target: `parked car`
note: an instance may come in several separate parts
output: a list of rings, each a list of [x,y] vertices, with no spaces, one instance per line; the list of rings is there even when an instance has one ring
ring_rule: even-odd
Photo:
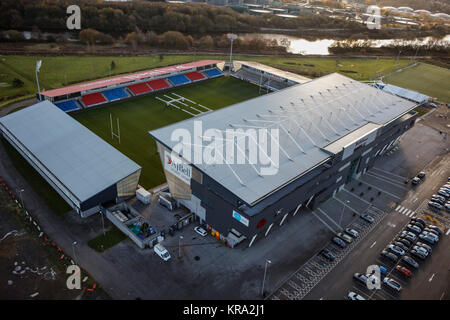
[[[384,249],[381,253],[382,256],[387,258],[388,259],[394,262],[396,262],[398,259],[398,257],[394,254],[385,250]]]
[[[445,196],[443,197],[448,198],[450,197],[450,193],[449,193],[443,189],[439,189],[437,193],[440,195]]]
[[[422,232],[421,228],[420,228],[417,226],[410,224],[409,223],[406,227],[407,230],[417,233],[417,234]]]
[[[394,245],[398,247],[399,247],[405,251],[408,251],[409,248],[405,245],[402,243],[398,241],[396,241],[392,243]]]
[[[443,206],[436,202],[430,201],[429,203],[428,201],[428,206],[435,209],[440,210],[444,207]]]
[[[439,241],[439,236],[438,236],[434,233],[426,231],[424,231],[420,234],[422,235],[430,237],[434,239],[436,243],[437,242]]]
[[[159,243],[154,246],[154,252],[159,256],[165,261],[168,261],[171,257],[169,253],[165,247],[161,244]]]
[[[418,185],[421,181],[421,179],[417,177],[414,177],[411,181],[412,184],[414,185]]]
[[[338,246],[342,248],[346,247],[346,246],[345,242],[341,239],[337,237],[333,237],[332,240],[332,242],[336,244]]]
[[[368,279],[366,275],[359,273],[355,273],[353,277],[358,281],[364,284],[365,286],[367,282],[367,278]]]
[[[404,256],[400,259],[405,262],[411,266],[417,269],[419,266],[419,265],[414,259],[407,255]]]
[[[341,232],[342,233],[338,233],[337,236],[338,237],[345,241],[345,242],[350,243],[353,241],[353,238],[346,234]]]
[[[417,176],[417,177],[421,179],[425,178],[425,172],[422,171],[418,173]]]
[[[203,237],[207,235],[207,231],[203,228],[200,226],[196,226],[195,228],[194,226],[194,231]]]
[[[412,242],[416,240],[417,236],[413,233],[408,231],[402,231],[401,235],[403,236],[408,240],[412,241]]]
[[[396,281],[394,279],[385,277],[382,282],[392,289],[398,292],[402,289],[402,286]]]
[[[417,237],[421,240],[424,241],[429,244],[434,245],[436,242],[435,238],[434,238],[421,234]]]
[[[350,228],[346,228],[345,231],[348,234],[354,238],[357,238],[359,234],[355,229]]]
[[[349,292],[347,297],[351,300],[367,300],[364,298],[360,295],[354,292],[351,291]]]
[[[375,265],[380,269],[380,273],[381,275],[385,275],[387,273],[387,269],[384,267],[380,265]]]
[[[437,231],[433,229],[426,227],[428,228],[426,228],[422,231],[426,231],[426,232],[434,234],[438,237],[440,236],[440,233]]]
[[[411,221],[410,220],[410,224],[414,226],[416,226],[422,230],[424,227],[423,225],[417,222]]]
[[[448,210],[450,213],[450,204],[448,203],[444,205],[444,206],[447,212]]]
[[[440,198],[432,197],[431,200],[431,202],[435,202],[440,204],[441,205],[445,205],[445,200],[443,200]]]
[[[432,251],[432,248],[428,245],[422,242],[416,242],[416,245],[424,248],[428,251],[429,255]]]
[[[438,232],[440,236],[441,234],[442,236],[443,231],[442,229],[434,225],[428,225],[428,229],[429,228]]]
[[[411,242],[408,240],[404,238],[397,238],[396,241],[400,242],[404,245],[408,247],[412,246],[411,245]]]
[[[367,214],[362,214],[364,215],[360,215],[361,218],[366,221],[370,223],[372,223],[374,220],[375,219],[371,216]]]
[[[415,245],[412,249],[418,252],[420,252],[424,254],[426,256],[428,256],[428,250],[425,248],[421,246]]]
[[[399,247],[394,245],[390,244],[387,248],[394,253],[398,255],[403,256],[405,253],[405,251]]]
[[[423,219],[415,217],[416,218],[411,218],[411,220],[410,221],[421,224],[423,229],[425,226],[426,228],[426,223]]]
[[[423,253],[424,252],[417,251],[413,249],[411,251],[410,249],[410,254],[412,254],[412,255],[417,257],[423,260],[428,256]]]
[[[432,197],[433,198],[439,199],[445,202],[446,200],[446,198],[440,195],[433,194]]]
[[[397,271],[406,277],[409,278],[411,277],[411,271],[405,267],[401,266],[402,265],[397,265],[395,268]]]
[[[326,249],[322,249],[324,250],[321,250],[320,254],[327,259],[331,261],[334,261],[335,259],[335,257],[330,250]]]

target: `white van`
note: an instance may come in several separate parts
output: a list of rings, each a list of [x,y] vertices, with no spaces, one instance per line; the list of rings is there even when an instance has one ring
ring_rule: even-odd
[[[154,246],[154,252],[159,256],[165,261],[168,261],[171,257],[169,253],[165,247],[161,244],[159,243]]]

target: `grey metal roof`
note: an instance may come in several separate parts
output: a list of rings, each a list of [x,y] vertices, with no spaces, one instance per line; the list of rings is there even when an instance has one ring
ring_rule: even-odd
[[[383,91],[385,91],[407,99],[421,104],[426,102],[429,100],[429,96],[422,94],[418,92],[403,88],[394,85],[388,84],[387,84],[383,87]]]
[[[141,167],[68,115],[50,102],[44,101],[0,118],[0,125],[2,125],[34,155],[52,174],[82,202],[102,191],[140,169]]]
[[[323,150],[324,147],[369,123],[384,125],[414,108],[416,104],[336,73],[265,95],[149,132],[152,137],[172,149],[179,141],[171,141],[171,135],[175,129],[185,128],[194,136],[194,121],[201,121],[203,132],[208,129],[217,129],[213,132],[222,133],[227,129],[238,128],[245,130],[252,128],[279,128],[279,165],[277,174],[261,176],[257,173],[264,165],[237,164],[228,163],[211,165],[193,162],[194,166],[210,176],[247,203],[251,205],[295,179],[330,157],[330,154]],[[198,148],[191,147],[192,159],[199,154]],[[207,148],[211,143],[198,137],[201,145]],[[184,158],[190,159],[182,154]]]

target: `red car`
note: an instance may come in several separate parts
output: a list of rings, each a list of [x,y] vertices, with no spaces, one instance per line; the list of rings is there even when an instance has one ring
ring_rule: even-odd
[[[412,277],[411,276],[411,271],[405,267],[398,265],[396,266],[396,270],[408,278]]]

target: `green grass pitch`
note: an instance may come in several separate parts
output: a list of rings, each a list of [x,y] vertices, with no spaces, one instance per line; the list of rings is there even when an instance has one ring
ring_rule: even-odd
[[[189,85],[130,99],[126,101],[111,104],[73,114],[74,118],[93,132],[109,143],[142,167],[140,182],[142,186],[148,189],[164,183],[165,179],[155,141],[149,136],[148,131],[162,127],[191,117],[190,115],[173,107],[168,107],[155,97],[161,97],[165,94],[175,93],[214,110],[259,96],[259,87],[255,85],[230,77],[220,77]],[[117,138],[112,139],[110,125],[110,113],[113,118],[114,132],[117,132],[116,117],[120,120],[121,141],[120,145]]]

